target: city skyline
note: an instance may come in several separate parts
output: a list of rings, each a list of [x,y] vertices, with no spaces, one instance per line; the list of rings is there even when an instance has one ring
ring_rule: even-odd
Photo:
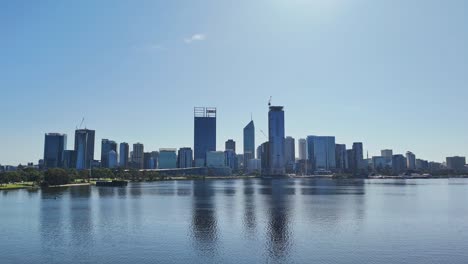
[[[66,133],[70,139],[81,119],[85,117],[86,126],[96,131],[95,157],[100,157],[99,143],[104,137],[118,142],[143,142],[147,148],[192,146],[192,117],[188,114],[196,105],[208,105],[218,108],[217,149],[222,150],[224,141],[231,138],[242,143],[242,128],[249,121],[252,112],[256,130],[255,142],[262,143],[265,139],[258,130],[268,130],[265,106],[270,95],[274,103],[286,106],[286,135],[297,139],[312,135],[334,135],[338,142],[349,146],[354,142],[364,142],[365,151],[374,157],[382,149],[391,148],[397,153],[412,152],[428,160],[441,161],[448,156],[468,156],[467,138],[468,124],[462,120],[468,94],[466,69],[468,33],[465,1],[450,1],[441,6],[438,1],[326,1],[289,1],[279,0],[254,2],[242,0],[233,8],[222,1],[178,2],[152,1],[136,4],[114,1],[110,9],[108,3],[82,2],[66,5],[51,2],[43,3],[38,10],[35,4],[23,5],[16,2],[3,3],[0,13],[0,29],[6,40],[0,43],[0,83],[3,101],[0,107],[3,124],[0,134],[0,164],[37,162],[42,156],[44,134],[49,132]],[[242,153],[242,144],[238,144],[237,152]]]

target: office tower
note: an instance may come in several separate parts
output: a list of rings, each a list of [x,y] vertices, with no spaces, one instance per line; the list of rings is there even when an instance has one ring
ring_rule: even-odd
[[[247,168],[247,172],[250,173],[261,173],[261,160],[259,159],[250,159]]]
[[[298,142],[299,156],[299,160],[305,160],[307,159],[306,144],[306,139],[299,139]]]
[[[189,147],[183,147],[185,148],[180,148],[178,152],[178,158],[177,165],[178,163],[178,168],[190,168],[194,166],[192,166],[193,160],[193,152],[191,148]]]
[[[416,168],[416,155],[409,151],[406,153],[406,157],[407,163],[406,165],[408,170],[415,170]]]
[[[262,175],[269,175],[270,173],[270,166],[271,168],[270,161],[270,143],[268,142],[266,142],[261,145],[261,167]]]
[[[136,167],[136,168],[141,169],[145,168],[144,167],[144,145],[140,143],[137,143],[133,144],[133,149],[132,154],[133,152],[132,161]]]
[[[255,157],[255,126],[253,120],[252,120],[244,127],[243,132],[243,140],[244,154],[244,158],[243,163],[245,168],[246,168],[248,164],[248,160],[256,158]]]
[[[257,147],[256,151],[256,155],[257,159],[261,160],[262,148],[261,144],[260,146]]]
[[[159,151],[152,151],[151,153],[151,157],[153,164],[154,169],[160,168],[159,167]]]
[[[235,154],[236,152],[236,142],[234,140],[230,139],[226,141],[225,144],[225,150],[233,150]]]
[[[381,156],[385,158],[392,158],[393,156],[393,150],[389,149],[384,149],[386,150],[381,150]]]
[[[146,169],[156,169],[156,166],[155,161],[153,157],[151,152],[144,152],[143,155],[143,161],[144,159],[143,165],[144,163],[143,168]]]
[[[195,167],[206,167],[206,158],[207,152],[216,150],[216,108],[196,107],[194,109],[194,151]]]
[[[387,164],[387,158],[380,156],[376,156],[372,157],[372,163],[373,169],[377,171],[381,171],[386,168]]]
[[[288,173],[292,173],[294,169],[295,161],[295,139],[292,137],[289,136],[285,138],[285,161],[286,169]]]
[[[417,159],[416,160],[416,169],[422,171],[427,171],[429,168],[429,162],[427,160]]]
[[[360,142],[356,142],[354,143],[352,148],[354,152],[354,161],[355,165],[354,165],[357,170],[360,171],[366,168],[367,168],[367,163],[366,165],[364,161],[363,144]]]
[[[398,175],[406,171],[406,163],[407,163],[406,159],[403,155],[399,154],[392,156],[392,170],[394,175]]]
[[[466,164],[466,157],[454,156],[456,157],[447,157],[446,160],[446,164],[448,169],[453,170],[457,172],[461,172],[466,170],[465,166]]]
[[[244,154],[239,154],[235,155],[237,156],[237,168],[240,169],[244,169]]]
[[[125,142],[121,143],[120,144],[120,149],[119,151],[120,155],[119,166],[122,168],[128,168],[129,156],[129,144]]]
[[[336,169],[336,158],[335,141],[335,137],[329,136],[307,136],[307,145],[309,161],[314,171],[331,171]]]
[[[63,153],[66,148],[67,138],[66,134],[52,133],[45,134],[44,153],[44,168],[55,168],[62,167]]]
[[[93,161],[94,161],[94,154],[95,134],[95,130],[83,129],[77,129],[75,132],[75,149],[77,157],[76,168],[80,170],[85,169],[90,169]]]
[[[114,150],[112,150],[108,152],[107,157],[107,167],[113,169],[111,168],[116,168],[118,164],[117,161],[117,152]]]
[[[104,168],[110,168],[108,160],[108,156],[109,152],[113,150],[113,151],[117,152],[117,143],[114,141],[106,139],[102,139],[101,144],[101,166]]]
[[[347,152],[348,170],[347,171],[352,173],[356,173],[357,171],[356,165],[355,158],[354,150],[353,149],[349,149],[345,152]]]
[[[235,151],[231,149],[228,149],[224,152],[225,156],[225,166],[231,168],[233,172],[234,171],[237,170],[237,159]]]
[[[336,144],[335,148],[335,152],[336,168],[343,172],[348,169],[348,165],[347,154],[346,145],[344,144]]]
[[[283,107],[281,106],[269,106],[269,118],[268,122],[269,132],[270,164],[270,175],[285,175],[285,152],[284,148],[285,142],[285,123]]]
[[[62,167],[66,169],[75,169],[76,167],[77,156],[75,150],[64,150],[63,152]]]
[[[208,151],[206,157],[207,167],[216,168],[220,168],[225,167],[225,156],[224,152],[220,151]]]
[[[176,149],[170,148],[161,148],[159,151],[159,169],[172,169],[177,168],[177,158]]]

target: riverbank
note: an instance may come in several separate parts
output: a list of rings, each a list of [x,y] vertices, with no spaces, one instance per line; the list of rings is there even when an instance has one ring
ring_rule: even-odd
[[[22,189],[39,188],[33,184],[25,183],[12,183],[10,184],[4,184],[0,185],[0,190],[9,190]]]

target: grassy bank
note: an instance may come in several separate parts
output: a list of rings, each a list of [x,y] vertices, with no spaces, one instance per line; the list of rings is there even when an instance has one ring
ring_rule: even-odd
[[[0,185],[0,190],[10,190],[19,189],[32,188],[35,186],[31,183],[13,183],[11,184],[4,184]]]

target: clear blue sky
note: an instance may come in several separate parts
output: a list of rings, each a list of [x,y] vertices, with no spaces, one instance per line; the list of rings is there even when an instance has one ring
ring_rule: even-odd
[[[193,106],[218,106],[218,149],[224,149],[224,141],[231,137],[238,142],[238,150],[242,151],[242,129],[249,121],[252,112],[257,128],[267,132],[267,103],[269,96],[273,96],[273,104],[285,105],[286,133],[296,138],[312,135],[334,135],[339,143],[363,142],[370,155],[378,155],[383,148],[393,148],[398,154],[411,150],[420,158],[442,161],[448,155],[468,155],[468,15],[468,0],[285,0],[189,1],[185,0],[137,1],[31,1],[12,0],[0,2],[0,83],[1,95],[0,164],[15,164],[36,161],[43,156],[44,132],[59,132],[68,134],[68,149],[73,148],[74,130],[82,117],[86,117],[86,127],[96,130],[96,159],[100,154],[100,139],[105,138],[132,143],[143,142],[146,150],[156,150],[163,147],[193,146]],[[257,130],[257,144],[266,139]]]

